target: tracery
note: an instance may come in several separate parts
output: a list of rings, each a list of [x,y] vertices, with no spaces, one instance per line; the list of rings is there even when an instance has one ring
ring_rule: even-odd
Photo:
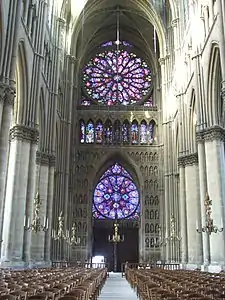
[[[138,219],[140,212],[139,195],[138,190],[135,184],[131,175],[118,163],[114,163],[101,177],[94,191],[93,206],[92,212],[94,217],[100,219],[121,219],[125,218]]]

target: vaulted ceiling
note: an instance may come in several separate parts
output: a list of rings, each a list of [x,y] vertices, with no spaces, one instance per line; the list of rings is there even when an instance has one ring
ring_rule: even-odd
[[[71,44],[71,51],[75,56],[81,60],[86,59],[93,54],[98,46],[103,43],[110,40],[115,41],[116,39],[117,25],[118,15],[119,17],[119,24],[120,40],[125,40],[132,44],[140,55],[147,60],[151,60],[155,57],[159,58],[159,52],[165,51],[161,48],[166,46],[166,25],[170,17],[170,7],[167,0],[158,0],[158,2],[162,1],[165,3],[165,7],[161,7],[161,11],[153,6],[153,1],[141,0],[88,0],[79,17],[76,21],[73,27],[73,32]]]

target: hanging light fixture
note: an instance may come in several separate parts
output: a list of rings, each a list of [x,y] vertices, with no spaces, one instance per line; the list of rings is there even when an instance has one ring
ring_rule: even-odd
[[[41,202],[39,190],[40,184],[40,176],[41,160],[42,156],[40,151],[40,162],[38,172],[36,187],[37,187],[37,191],[33,201],[34,205],[34,209],[33,218],[31,222],[30,221],[30,217],[25,214],[24,221],[24,229],[28,231],[33,231],[31,232],[37,233],[42,231],[46,232],[48,229],[48,217],[46,216],[43,218],[44,224],[41,223],[41,219],[40,214],[41,206],[42,202]]]

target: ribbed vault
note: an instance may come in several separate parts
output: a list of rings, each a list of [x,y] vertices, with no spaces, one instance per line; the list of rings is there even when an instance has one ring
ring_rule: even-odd
[[[160,11],[156,9],[151,1],[146,1],[142,0],[138,1],[134,0],[113,0],[93,0],[91,1],[87,1],[86,5],[80,15],[74,23],[71,44],[71,54],[75,56],[79,61],[82,66],[83,61],[92,55],[98,45],[110,40],[116,40],[117,15],[116,11],[119,10],[120,30],[120,40],[125,40],[133,44],[137,52],[141,52],[141,56],[147,60],[153,60],[153,58],[164,57],[166,53],[166,31],[167,23],[171,21],[171,13],[169,1],[165,1],[164,13],[160,14]]]

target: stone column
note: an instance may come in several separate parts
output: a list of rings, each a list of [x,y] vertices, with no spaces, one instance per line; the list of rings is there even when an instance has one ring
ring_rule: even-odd
[[[201,211],[201,215],[199,216],[197,224],[196,224],[198,229],[200,229],[204,226],[205,226],[206,219],[204,202],[207,190],[207,182],[206,171],[205,150],[204,139],[201,133],[202,132],[198,132],[196,137],[198,149],[199,172],[199,181],[200,193]],[[208,266],[210,262],[210,252],[209,239],[209,235],[203,233],[202,235],[203,251],[203,263],[202,270],[206,270],[207,271]]]
[[[49,168],[49,158],[48,154],[38,152],[37,155],[37,164],[39,164],[39,171],[37,175],[38,176],[37,183],[41,201],[40,213],[41,223],[44,227],[47,213],[47,200],[48,190]],[[45,264],[44,259],[45,237],[45,232],[41,230],[42,231],[36,232],[38,233],[32,232],[31,233],[31,258],[35,266],[44,266]]]
[[[9,161],[7,179],[3,227],[1,256],[2,266],[19,266],[24,265],[23,258],[23,249],[24,227],[24,218],[26,202],[28,178],[29,161],[30,153],[30,141],[37,139],[37,131],[28,127],[20,125],[15,125],[10,131],[11,140],[10,144]]]
[[[26,211],[25,215],[31,219],[33,215],[34,198],[36,195],[36,188],[37,188],[35,179],[37,170],[36,165],[36,163],[37,141],[33,141],[31,144],[30,152],[29,173],[27,191],[26,207]],[[25,230],[24,237],[24,257],[25,265],[28,266],[32,266],[30,248],[31,250],[31,232],[27,230]]]
[[[185,176],[185,167],[184,167],[182,158],[180,157],[178,160],[179,168],[180,188],[180,217],[179,215],[180,223],[180,234],[182,238],[181,241],[181,263],[184,265],[186,265],[187,261],[188,250],[187,243],[187,219],[186,200],[186,195]]]
[[[0,118],[0,240],[2,239],[1,234],[2,236],[3,216],[4,208],[5,190],[7,174],[8,161],[9,141],[9,129],[10,127],[12,114],[14,98],[15,94],[15,89],[11,88],[6,85],[4,85],[4,106],[2,106],[2,110]],[[3,104],[3,99],[2,101],[0,97],[0,105]]]
[[[3,109],[4,104],[5,92],[5,85],[1,83],[0,84],[0,134],[1,132],[2,119]]]
[[[200,204],[199,185],[198,162],[198,158],[197,153],[184,156],[185,172],[186,201],[187,209],[187,230],[188,252],[188,262],[187,267],[194,268],[199,267],[202,263],[202,239],[201,235],[197,233],[196,228],[196,223],[200,214]]]
[[[205,144],[206,164],[206,169],[208,185],[208,192],[209,196],[212,201],[212,216],[214,221],[214,225],[219,227],[223,227],[224,219],[225,188],[224,184],[225,180],[225,175],[224,146],[224,129],[218,126],[213,126],[213,127],[206,129],[204,133]],[[212,233],[210,237],[211,265],[210,263],[209,270],[215,271],[220,270],[224,267],[225,261],[224,263],[225,258],[224,239],[225,232],[220,233]]]
[[[53,196],[54,182],[55,162],[55,158],[56,157],[52,156],[50,158],[49,164],[50,162],[49,171],[48,186],[47,205],[47,214],[49,227],[47,233],[46,231],[45,240],[45,261],[48,266],[49,264],[50,266],[52,257],[51,256],[51,242],[52,224],[52,220],[53,208],[52,210],[53,202]]]

